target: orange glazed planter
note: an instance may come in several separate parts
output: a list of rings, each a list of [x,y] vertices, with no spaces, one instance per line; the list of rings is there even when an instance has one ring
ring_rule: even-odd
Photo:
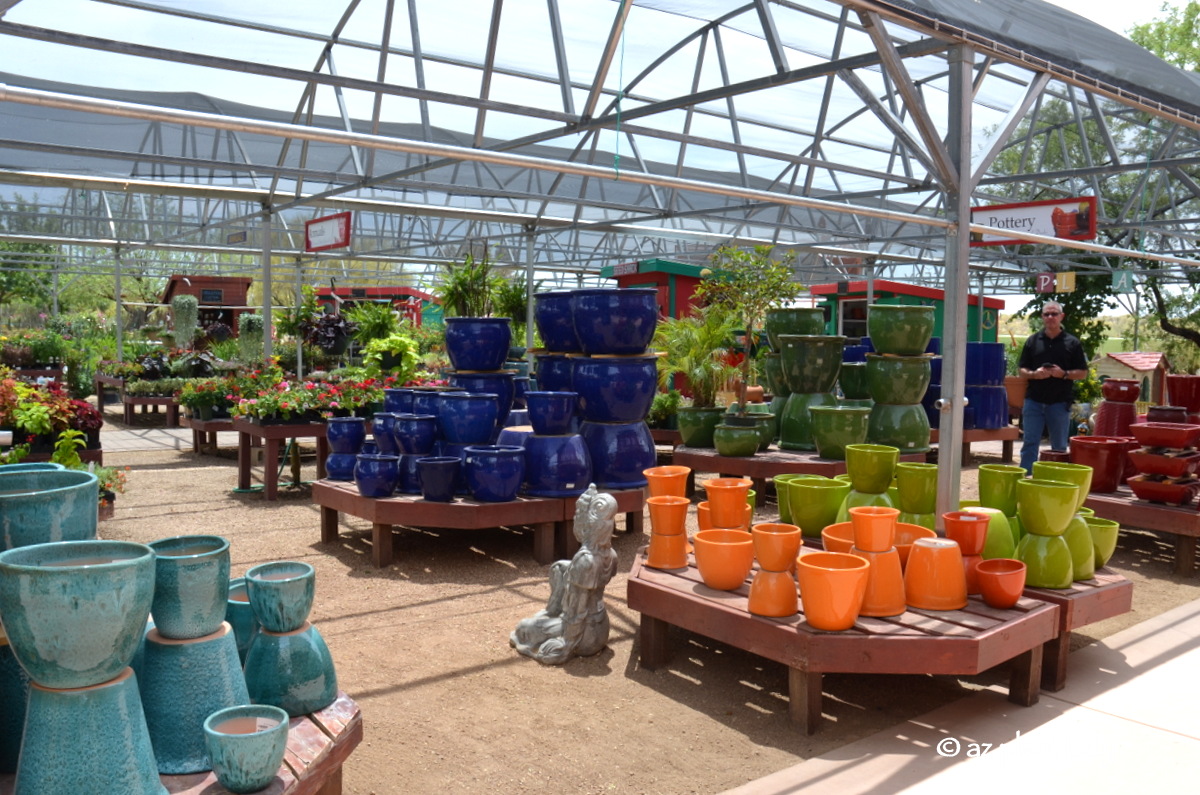
[[[704,487],[707,494],[712,525],[721,528],[737,528],[742,526],[747,505],[747,496],[752,484],[749,478],[715,478],[705,482]]]
[[[668,465],[653,467],[643,470],[643,474],[647,479],[649,496],[669,496],[686,497],[687,476],[691,473],[691,468],[683,466]]]
[[[647,497],[646,502],[649,507],[652,533],[664,535],[685,534],[687,510],[691,503],[686,497],[666,496]]]
[[[849,554],[854,546],[854,534],[850,522],[840,522],[828,526],[821,531],[825,551]]]
[[[755,555],[761,568],[770,571],[782,571],[790,569],[802,545],[802,536],[799,526],[780,523],[760,523],[752,526],[751,531]]]
[[[729,528],[721,528],[716,526],[712,523],[710,507],[708,501],[702,501],[696,505],[697,521],[698,530],[715,529],[740,529],[746,532],[750,532],[751,523],[753,515],[753,509],[748,503],[743,510],[743,521],[739,524]]]
[[[870,565],[868,570],[867,583],[859,615],[871,617],[887,617],[899,615],[906,611],[906,599],[902,568],[898,551],[894,547],[882,552],[867,552],[856,548],[850,553],[866,560]]]
[[[653,568],[664,569],[681,569],[686,568],[688,564],[687,537],[686,533],[667,535],[652,532],[647,553],[646,565]]]
[[[907,564],[907,560],[913,543],[917,538],[932,538],[936,537],[935,531],[921,525],[898,522],[896,526],[894,540],[896,549],[899,555],[902,568]]]
[[[906,598],[908,606],[920,609],[939,610],[959,610],[967,605],[967,587],[962,555],[958,544],[948,539],[938,538],[922,538],[916,540],[913,544],[904,574]]]
[[[859,615],[865,594],[870,564],[864,559],[855,555],[829,552],[815,553],[799,556],[796,563],[805,620],[816,629],[830,631],[841,631],[852,628]]]
[[[693,538],[696,567],[705,585],[716,590],[733,590],[738,588],[746,581],[753,566],[754,558],[754,548],[751,533],[742,530],[710,529],[697,532]]]
[[[976,569],[982,597],[986,604],[996,609],[1008,609],[1016,605],[1024,589],[1026,580],[1026,565],[1018,560],[1007,558],[995,558],[980,562]]]
[[[854,533],[854,546],[863,551],[870,552],[883,552],[893,547],[895,527],[900,511],[895,508],[879,506],[862,506],[848,508],[849,519]]]

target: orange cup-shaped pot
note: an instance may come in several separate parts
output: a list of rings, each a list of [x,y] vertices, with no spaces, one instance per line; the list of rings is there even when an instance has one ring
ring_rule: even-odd
[[[733,590],[739,588],[748,577],[754,563],[754,548],[751,534],[747,531],[724,529],[710,529],[697,532],[693,538],[693,542],[696,566],[705,585],[716,590]]]
[[[906,599],[902,568],[898,551],[894,548],[881,552],[868,552],[854,548],[851,553],[868,561],[870,565],[860,615],[871,617],[883,617],[896,616],[906,612]]]
[[[967,605],[967,587],[962,555],[958,544],[950,539],[936,538],[919,538],[913,544],[904,573],[906,601],[910,607],[933,610],[958,610]]]
[[[906,566],[913,542],[918,538],[932,538],[936,537],[935,531],[921,525],[898,522],[896,526],[894,539],[895,547],[898,552],[902,569]]]
[[[893,547],[895,527],[900,511],[895,508],[879,506],[860,506],[848,508],[849,519],[854,532],[854,544],[859,550],[870,552],[883,552]]]
[[[753,515],[753,509],[748,503],[744,509],[742,522],[729,528],[721,528],[713,524],[709,504],[707,501],[702,501],[696,505],[697,521],[697,526],[699,530],[711,529],[739,529],[749,532]]]
[[[747,505],[747,496],[753,482],[747,478],[715,478],[705,482],[704,486],[707,494],[711,519],[714,527],[725,528],[736,528],[742,525]]]
[[[849,554],[854,546],[854,532],[849,521],[829,525],[822,530],[821,534],[825,551]]]
[[[686,533],[670,534],[664,534],[652,532],[647,552],[646,565],[653,568],[664,569],[679,569],[686,568],[688,564],[688,539]]]
[[[792,573],[786,569],[782,571],[759,570],[752,581],[748,596],[747,609],[751,614],[767,617],[785,617],[793,615],[797,612],[799,602],[796,581]]]
[[[839,631],[851,628],[859,616],[866,590],[870,565],[864,558],[844,553],[816,552],[798,557],[796,564],[805,620],[813,627],[820,630]]]
[[[686,497],[666,496],[655,496],[646,499],[650,515],[652,534],[665,535],[686,535],[687,512],[690,502]]]
[[[1020,598],[1025,586],[1026,576],[1026,565],[1018,560],[1007,558],[994,558],[979,562],[976,568],[979,585],[984,602],[993,608],[1002,609],[1012,608]]]
[[[946,538],[957,542],[963,556],[976,556],[981,554],[986,543],[990,517],[966,511],[951,511],[943,514],[943,518]]]
[[[780,523],[760,523],[752,526],[751,531],[756,559],[761,569],[768,571],[789,571],[802,545],[801,529],[795,525]]]
[[[653,467],[643,470],[643,474],[647,479],[649,496],[675,496],[682,497],[686,496],[686,487],[688,475],[692,472],[688,466],[666,465]]]

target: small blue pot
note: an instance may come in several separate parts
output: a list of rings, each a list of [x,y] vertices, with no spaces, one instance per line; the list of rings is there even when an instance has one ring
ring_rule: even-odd
[[[358,454],[366,437],[366,422],[364,418],[358,417],[329,417],[326,423],[326,436],[331,452],[339,454]]]
[[[513,378],[514,388],[514,395],[513,406],[514,410],[527,408],[527,395],[529,388],[530,378],[526,375],[521,375],[520,370],[516,370],[518,374]]]
[[[546,350],[559,353],[573,353],[581,350],[574,328],[573,291],[543,291],[534,295],[534,322]]]
[[[217,631],[224,620],[227,607],[230,572],[230,553],[228,539],[213,535],[186,535],[156,540],[148,545],[156,552],[155,567],[155,588],[151,611],[156,628],[165,639],[190,639],[203,637]]]
[[[394,433],[397,414],[388,412],[375,413],[372,422],[372,437],[380,454],[389,455],[396,455],[401,451],[397,450]]]
[[[275,561],[253,567],[246,572],[245,579],[249,602],[256,618],[263,629],[275,632],[290,632],[299,629],[306,622],[315,598],[315,569],[309,564],[297,561]]]
[[[511,320],[507,318],[487,318],[454,317],[445,319],[445,345],[447,354],[454,369],[462,371],[492,371],[501,368],[506,358],[512,341]]]
[[[656,453],[654,442],[649,430],[644,421],[629,423],[599,423],[583,421],[580,426],[580,434],[587,445],[592,464],[593,480],[598,488],[621,489],[640,488],[648,485],[643,471],[655,465]]]
[[[351,453],[330,453],[327,457],[325,463],[326,477],[331,480],[348,482],[354,480],[354,470],[358,455]]]
[[[412,413],[413,409],[413,405],[414,392],[412,388],[387,388],[383,390],[384,394],[384,411],[394,413]]]
[[[606,357],[594,358],[576,357],[573,361],[573,386],[579,397],[580,414],[583,420],[594,422],[633,422],[643,420],[647,416],[657,388],[657,359],[653,356],[640,357]]]
[[[500,428],[504,426],[512,409],[515,394],[514,373],[510,371],[495,371],[491,372],[468,373],[456,372],[451,375],[451,384],[464,391],[474,394],[487,393],[496,395],[498,408],[495,427]]]
[[[568,391],[533,391],[526,394],[530,422],[534,433],[541,435],[563,435],[571,432],[571,421],[574,415],[577,399],[577,393]]]
[[[592,469],[590,455],[582,436],[575,434],[548,436],[533,434],[525,440],[526,491],[530,496],[551,498],[577,496],[585,492],[592,479]]]
[[[403,494],[419,494],[421,490],[417,464],[418,460],[430,454],[403,454],[399,456],[398,467],[398,480],[396,493]]]
[[[658,312],[656,288],[586,288],[573,290],[573,325],[581,350],[588,355],[631,355],[644,353],[651,341],[656,327]]]
[[[337,696],[337,678],[332,658],[322,637],[315,627],[307,623],[298,630],[288,633],[259,632],[254,638],[246,658],[245,677],[251,700],[255,703],[270,704],[282,708],[293,718],[323,709],[333,703]]]
[[[397,416],[393,425],[393,439],[396,450],[401,454],[411,454],[428,455],[432,450],[434,443],[438,437],[438,417],[434,414],[402,414]]]
[[[273,705],[260,704],[229,707],[212,713],[204,722],[203,727],[207,750],[214,773],[222,787],[234,793],[250,793],[265,789],[274,780],[283,760],[288,737],[289,717],[286,711]]]
[[[392,495],[398,484],[398,455],[370,454],[358,455],[354,471],[354,480],[361,496],[372,498],[384,498]]]
[[[572,359],[563,354],[536,354],[535,359],[535,377],[537,384],[537,389],[541,391],[573,391],[572,380]]]
[[[523,481],[525,472],[525,456],[523,447],[494,445],[468,446],[465,451],[464,462],[466,481],[473,499],[480,502],[507,502],[515,499]]]
[[[424,500],[436,502],[450,502],[459,489],[462,461],[459,456],[435,456],[433,457],[423,457],[416,460],[420,490]]]
[[[451,392],[442,396],[440,412],[437,418],[442,437],[445,441],[468,444],[485,444],[490,441],[493,432],[496,427],[499,410],[499,397],[494,393]]]

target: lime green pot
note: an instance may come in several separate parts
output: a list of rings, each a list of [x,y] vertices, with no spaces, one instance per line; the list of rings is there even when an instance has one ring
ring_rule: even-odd
[[[842,505],[851,490],[850,484],[832,479],[803,478],[789,481],[786,486],[789,492],[789,502],[793,524],[800,527],[803,535],[807,537],[820,537],[822,529],[835,522]]]
[[[866,379],[870,397],[877,403],[896,404],[913,404],[921,402],[930,383],[932,371],[930,356],[898,356],[867,353]]]
[[[779,512],[779,522],[787,524],[793,524],[790,507],[790,490],[786,485],[792,481],[799,479],[828,479],[823,476],[808,474],[789,473],[773,477],[777,504]]]
[[[1071,587],[1073,579],[1073,562],[1070,550],[1065,540],[1060,536],[1039,535],[1030,533],[1023,537],[1017,547],[1016,558],[1025,563],[1027,568],[1026,585],[1032,587],[1063,589]]]
[[[849,509],[855,507],[883,507],[894,508],[895,504],[892,496],[889,492],[877,493],[862,492],[851,489],[842,505],[839,509],[837,517],[837,522],[844,522],[850,520]]]
[[[677,410],[677,421],[682,444],[689,447],[702,448],[710,448],[714,446],[713,436],[716,425],[720,422],[725,413],[725,409],[718,407],[697,408],[693,407],[682,407]]]
[[[762,359],[763,369],[763,375],[767,386],[773,396],[778,397],[786,397],[791,391],[784,376],[781,353],[776,352],[766,353]]]
[[[900,462],[896,464],[895,478],[898,491],[897,506],[903,513],[920,514],[929,514],[936,511],[938,469],[936,464],[912,462]]]
[[[978,487],[980,503],[984,506],[1001,510],[1007,517],[1016,515],[1017,500],[1016,483],[1026,477],[1026,471],[1020,466],[1004,464],[981,464],[978,469]]]
[[[1032,474],[1034,478],[1072,483],[1079,487],[1075,511],[1081,509],[1088,496],[1093,476],[1093,468],[1086,465],[1065,462],[1035,461],[1032,468]]]
[[[1017,542],[1008,518],[998,508],[977,507],[965,507],[961,509],[968,512],[988,516],[989,520],[987,535],[981,557],[985,559],[1000,558],[1010,558],[1014,556]]]
[[[826,393],[831,392],[837,380],[841,365],[845,337],[821,335],[785,335],[780,336],[781,363],[787,386],[794,393]]]
[[[814,406],[837,406],[837,399],[829,392],[806,393],[793,392],[788,398],[783,411],[779,418],[779,447],[788,450],[815,451],[817,447],[813,436],[812,421],[810,409]]]
[[[1073,580],[1088,580],[1094,576],[1096,566],[1095,561],[1095,552],[1091,532],[1088,527],[1085,517],[1079,514],[1075,514],[1070,521],[1062,537],[1066,542],[1071,553],[1073,566]]]
[[[905,453],[922,453],[930,450],[930,427],[927,415],[922,404],[900,405],[883,404],[876,402],[871,411],[868,427],[868,441],[872,443],[897,447]]]
[[[793,307],[789,308],[773,308],[766,311],[764,327],[771,348],[779,352],[781,343],[779,337],[783,335],[824,335],[826,330],[825,310],[820,307]]]
[[[843,362],[839,374],[839,385],[845,399],[870,399],[870,392],[867,382],[867,362]]]
[[[932,530],[936,530],[936,522],[937,516],[935,512],[925,513],[914,513],[901,511],[897,518],[897,523],[904,523],[916,525],[927,528]]]
[[[898,448],[891,446],[866,443],[868,444],[854,444],[846,446],[846,461],[847,473],[855,491],[863,493],[878,494],[885,493],[891,486],[900,452]]]
[[[866,443],[870,408],[820,405],[810,407],[809,411],[812,433],[816,449],[821,458],[845,460],[845,445]]]
[[[753,423],[748,425],[732,425],[725,423],[720,423],[714,428],[713,441],[718,454],[729,457],[746,457],[751,456],[758,451],[761,435],[758,425]]]
[[[1017,512],[1022,528],[1027,535],[1060,536],[1064,533],[1074,514],[1078,491],[1078,485],[1063,482],[1037,479],[1024,479],[1017,482]]]
[[[925,353],[933,333],[935,323],[934,306],[892,305],[876,303],[868,307],[867,329],[872,345],[877,353],[913,356]]]
[[[1118,522],[1091,516],[1084,516],[1092,537],[1096,568],[1104,567],[1114,554],[1118,539],[1120,526]]]

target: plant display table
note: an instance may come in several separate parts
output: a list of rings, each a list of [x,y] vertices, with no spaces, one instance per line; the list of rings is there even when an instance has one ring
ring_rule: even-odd
[[[1127,487],[1123,486],[1116,492],[1108,494],[1090,494],[1084,504],[1095,512],[1096,516],[1115,521],[1124,526],[1175,535],[1175,559],[1174,572],[1181,576],[1191,576],[1195,567],[1197,538],[1200,534],[1200,513],[1195,506],[1170,506],[1137,499]]]
[[[122,393],[123,411],[123,421],[128,425],[132,425],[136,407],[140,406],[145,414],[147,407],[153,407],[156,413],[161,405],[166,408],[166,427],[174,428],[180,427],[179,414],[179,406],[174,397],[166,396],[133,396]]]
[[[274,795],[339,795],[342,791],[342,766],[361,741],[364,734],[359,706],[344,693],[339,692],[337,699],[326,709],[304,716],[291,719],[284,761],[274,782],[262,791]],[[214,774],[208,773],[159,776],[163,785],[171,795],[227,795],[229,791],[219,785]],[[0,775],[0,795],[13,795],[14,775]]]
[[[120,400],[124,395],[124,385],[125,381],[123,378],[99,374],[94,375],[94,392],[97,398],[97,406],[102,408],[104,401],[104,389],[111,389],[117,391],[117,399]]]
[[[181,420],[182,426],[192,429],[192,450],[196,453],[214,452],[217,447],[217,433],[233,431],[233,420],[228,418],[205,420],[185,416]]]
[[[628,605],[641,613],[639,640],[641,665],[653,670],[669,660],[668,629],[671,624],[789,666],[790,717],[811,734],[820,724],[822,709],[822,677],[823,673],[976,674],[1012,659],[1008,700],[1026,707],[1038,702],[1044,644],[1058,636],[1060,607],[1047,602],[1023,597],[1012,610],[998,610],[987,606],[976,595],[965,609],[956,611],[909,610],[894,618],[859,618],[853,629],[842,632],[825,632],[813,629],[805,621],[802,613],[786,618],[762,618],[746,611],[750,579],[736,591],[715,591],[704,586],[691,558],[686,569],[660,570],[646,567],[644,549],[635,560],[627,584]]]
[[[328,452],[328,445],[325,438],[326,428],[324,423],[269,424],[262,425],[240,418],[236,418],[232,421],[232,430],[238,432],[238,490],[248,490],[251,486],[251,448],[260,444],[265,447],[263,483],[264,498],[268,500],[276,500],[278,490],[278,462],[283,440],[314,437],[317,447],[317,476],[322,479],[325,475],[324,463]]]
[[[372,522],[372,563],[380,568],[390,565],[393,558],[391,536],[394,526],[433,527],[445,529],[481,529],[505,526],[529,526],[534,532],[534,559],[544,565],[569,556],[579,547],[572,534],[576,498],[520,498],[511,502],[483,503],[461,499],[449,503],[429,502],[416,495],[398,495],[379,499],[363,497],[353,482],[323,480],[313,484],[312,500],[321,507],[321,542],[326,543],[337,541],[339,513],[346,513]],[[618,500],[618,511],[626,513],[626,531],[642,532],[643,491],[637,490],[608,491]]]
[[[961,441],[962,445],[961,457],[964,462],[970,458],[970,446],[972,442],[1002,441],[1002,460],[1006,463],[1011,463],[1013,459],[1013,453],[1014,441],[1019,438],[1020,430],[1015,426],[1008,426],[1003,428],[986,430],[982,429],[972,429],[962,431]],[[939,430],[935,428],[931,430],[931,444],[937,444],[939,439]]]

